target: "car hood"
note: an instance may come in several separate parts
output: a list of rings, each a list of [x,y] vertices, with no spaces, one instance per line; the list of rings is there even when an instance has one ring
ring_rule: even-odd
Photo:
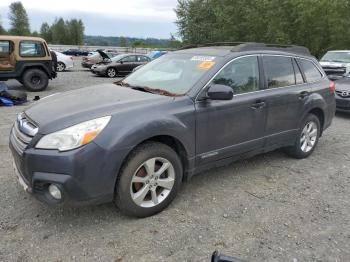
[[[349,67],[350,65],[350,63],[340,62],[324,61],[320,61],[321,66],[324,67],[335,67],[333,68],[342,67]]]
[[[39,133],[46,134],[86,121],[96,118],[108,115],[113,115],[142,107],[145,107],[157,103],[167,103],[173,100],[173,98],[139,91],[113,84],[103,84],[54,95],[43,99],[38,102],[32,107],[25,111],[26,115],[39,126]]]
[[[340,79],[336,81],[335,80],[336,90],[339,91],[350,91],[350,78],[346,77]]]

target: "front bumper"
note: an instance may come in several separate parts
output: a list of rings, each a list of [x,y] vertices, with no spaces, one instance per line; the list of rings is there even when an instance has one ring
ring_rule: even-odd
[[[53,150],[43,150],[32,148],[25,149],[23,152],[19,152],[14,140],[10,137],[10,148],[14,159],[14,163],[20,177],[27,187],[26,191],[32,194],[41,201],[51,205],[61,205],[66,204],[70,205],[95,204],[110,202],[113,200],[117,175],[123,159],[118,160],[117,155],[122,155],[121,152],[108,153],[108,152],[93,142],[80,148],[66,152],[60,152]],[[48,192],[48,188],[51,183],[55,185],[62,191],[62,200],[55,200]],[[10,136],[14,136],[13,131]]]
[[[336,95],[336,110],[339,111],[346,112],[350,112],[350,98],[343,98],[338,95]]]

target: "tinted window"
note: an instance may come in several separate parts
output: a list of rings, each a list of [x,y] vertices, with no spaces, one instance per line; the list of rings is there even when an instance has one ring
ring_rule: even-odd
[[[29,41],[22,41],[20,44],[20,56],[24,57],[28,56],[29,57],[41,57],[45,56],[45,50],[43,45],[41,42]]]
[[[8,41],[0,41],[0,53],[7,54],[9,54],[10,50],[10,42]]]
[[[136,62],[136,56],[128,56],[124,58],[121,60],[124,62]]]
[[[250,57],[245,57],[237,59],[232,62],[228,65],[213,79],[212,83],[230,86],[233,90],[235,94],[245,93],[259,90],[259,73],[258,60],[256,56],[248,56]]]
[[[293,63],[295,74],[296,84],[303,84],[304,82],[301,72],[299,68],[299,67],[294,59],[293,58]]]
[[[305,75],[307,83],[308,82],[314,82],[322,78],[322,75],[315,65],[310,61],[303,59],[299,59],[298,61]]]
[[[140,62],[147,62],[151,59],[150,58],[143,56],[139,56],[137,58],[139,63]]]
[[[288,57],[278,56],[264,56],[263,59],[264,66],[265,76],[267,80],[268,88],[275,88],[293,85],[295,85],[295,78],[294,71],[292,63],[292,59]]]

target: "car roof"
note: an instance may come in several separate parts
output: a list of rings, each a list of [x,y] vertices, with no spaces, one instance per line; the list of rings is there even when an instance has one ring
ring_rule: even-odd
[[[42,38],[38,37],[22,36],[3,35],[0,35],[0,40],[23,40],[36,41],[40,41],[44,42],[45,40]]]
[[[289,54],[307,56],[311,56],[310,52],[307,48],[302,46],[288,45],[270,44],[250,42],[245,43],[239,42],[235,43],[235,42],[230,43],[225,42],[221,43],[211,43],[203,45],[185,47],[175,52],[176,53],[185,53],[189,54],[200,55],[226,56],[231,55],[238,52],[258,52],[278,54]]]

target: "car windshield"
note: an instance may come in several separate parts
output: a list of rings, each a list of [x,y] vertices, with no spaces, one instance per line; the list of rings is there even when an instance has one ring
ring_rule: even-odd
[[[118,55],[111,58],[111,61],[116,62],[114,61],[118,61],[126,56],[125,54],[120,54],[122,55]]]
[[[350,52],[328,52],[322,57],[321,61],[328,62],[335,62],[350,63]]]
[[[145,65],[123,80],[122,82],[125,86],[146,88],[149,90],[159,91],[159,93],[177,96],[186,94],[208,70],[213,67],[218,59],[217,57],[200,56],[196,56],[188,54],[173,54],[175,53],[165,55]]]

